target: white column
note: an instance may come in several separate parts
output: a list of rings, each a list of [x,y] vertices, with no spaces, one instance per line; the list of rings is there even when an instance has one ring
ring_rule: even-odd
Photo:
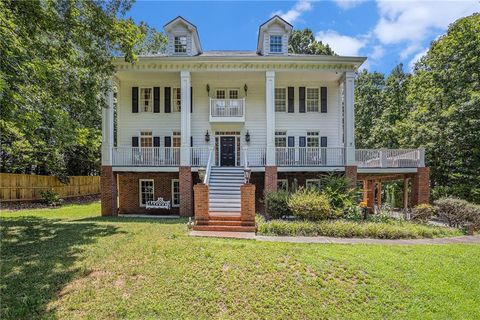
[[[267,149],[266,158],[266,166],[275,166],[275,119],[275,98],[274,94],[275,88],[275,71],[267,71],[266,74],[266,138],[266,145]]]
[[[354,79],[355,75],[354,72],[345,72],[344,79],[344,143],[345,149],[346,165],[355,165],[355,140],[354,136],[355,122],[354,95]]]
[[[190,88],[191,84],[190,73],[189,71],[181,71],[180,75],[181,79],[181,141],[180,164],[182,166],[190,166],[190,154],[191,150],[190,146],[191,126],[191,116],[190,109],[191,111],[190,98]]]
[[[109,79],[108,85],[109,89],[106,95],[106,100],[107,106],[102,109],[102,157],[101,161],[102,165],[112,166],[112,155],[114,143],[114,105],[113,86],[113,82]]]

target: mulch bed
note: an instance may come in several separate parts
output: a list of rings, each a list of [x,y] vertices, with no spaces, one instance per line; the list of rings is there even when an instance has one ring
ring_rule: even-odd
[[[53,208],[44,203],[40,200],[36,201],[12,202],[0,202],[0,210],[13,210],[11,211],[30,209],[34,209]],[[95,195],[90,195],[86,196],[65,198],[63,204],[63,205],[70,204],[84,204],[94,202],[100,202],[100,193]]]

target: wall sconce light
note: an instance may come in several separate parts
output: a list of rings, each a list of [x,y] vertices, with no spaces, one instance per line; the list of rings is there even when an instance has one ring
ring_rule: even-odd
[[[245,97],[246,96],[247,96],[248,87],[246,83],[244,86]]]
[[[208,142],[210,141],[210,135],[208,131],[208,129],[205,135],[205,141]]]
[[[248,129],[245,136],[245,141],[248,142],[250,142],[250,135]]]
[[[209,96],[210,91],[210,87],[208,83],[206,86],[206,89]]]
[[[248,167],[244,169],[244,173],[245,183],[248,184],[249,184],[251,176],[251,169]]]

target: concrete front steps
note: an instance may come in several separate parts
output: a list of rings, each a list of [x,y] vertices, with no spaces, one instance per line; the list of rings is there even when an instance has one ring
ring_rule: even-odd
[[[255,232],[256,228],[255,224],[245,224],[241,219],[240,213],[224,212],[209,212],[209,220],[193,226],[193,230],[198,231],[219,231],[242,232]]]

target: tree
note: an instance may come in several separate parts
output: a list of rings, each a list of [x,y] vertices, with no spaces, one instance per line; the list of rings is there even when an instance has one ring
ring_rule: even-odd
[[[133,2],[126,0],[117,0],[109,2],[84,0],[72,1],[65,0],[53,1],[20,1],[6,0],[0,2],[0,128],[1,132],[0,171],[7,172],[54,174],[61,177],[67,174],[85,174],[97,172],[100,155],[101,108],[105,106],[104,95],[107,89],[107,80],[113,75],[114,69],[112,62],[114,55],[122,55],[126,61],[135,62],[137,54],[162,50],[164,37],[145,24],[136,25],[133,20],[124,17]]]
[[[294,30],[291,35],[289,41],[289,53],[301,54],[324,55],[335,55],[335,54],[328,44],[324,44],[320,41],[316,40],[311,30],[307,28],[303,30]]]

